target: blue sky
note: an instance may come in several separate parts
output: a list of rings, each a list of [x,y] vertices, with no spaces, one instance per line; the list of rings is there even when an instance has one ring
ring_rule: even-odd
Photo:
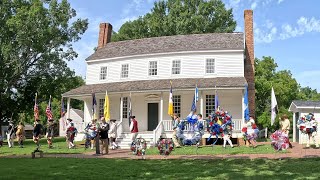
[[[263,56],[270,56],[274,58],[279,66],[278,70],[286,69],[291,70],[294,78],[303,86],[309,86],[317,89],[320,93],[320,42],[320,1],[318,0],[223,0],[227,8],[233,8],[234,13],[234,17],[237,22],[237,26],[236,31],[243,31],[243,11],[246,9],[254,9],[255,57],[260,58]],[[73,45],[79,54],[78,58],[71,62],[69,62],[69,66],[79,75],[85,76],[86,67],[85,58],[93,53],[93,48],[97,46],[98,30],[98,26],[100,22],[110,22],[116,32],[120,28],[122,24],[128,20],[133,20],[149,12],[153,5],[154,0],[92,0],[88,1],[70,0],[71,5],[77,11],[78,17],[89,19],[89,28],[80,41]]]

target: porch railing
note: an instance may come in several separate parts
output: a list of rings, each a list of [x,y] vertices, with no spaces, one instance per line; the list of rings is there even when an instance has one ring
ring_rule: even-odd
[[[161,120],[154,131],[153,132],[153,145],[156,146],[156,143],[158,139],[159,139],[162,134],[164,130],[164,127],[163,120]]]
[[[162,131],[168,132],[173,131],[173,127],[172,120],[164,120],[162,121],[163,125],[163,129],[165,129]],[[240,119],[233,119],[234,126],[234,130],[237,130],[238,131],[242,129],[242,120]],[[186,124],[185,131],[190,131],[191,129],[190,124]],[[204,127],[207,127],[207,122],[204,120],[200,121],[204,124]]]
[[[123,127],[122,122],[121,120],[118,124],[117,122],[117,137],[120,137],[123,131]]]

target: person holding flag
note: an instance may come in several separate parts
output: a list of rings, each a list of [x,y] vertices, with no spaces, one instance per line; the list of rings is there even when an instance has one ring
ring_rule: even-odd
[[[46,135],[48,146],[48,148],[52,148],[53,146],[52,147],[52,142],[54,135],[54,124],[53,115],[51,109],[51,94],[50,96],[47,108],[46,109],[46,115],[48,119]]]

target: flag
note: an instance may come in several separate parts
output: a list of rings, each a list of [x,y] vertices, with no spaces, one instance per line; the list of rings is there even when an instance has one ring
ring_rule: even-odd
[[[130,93],[128,105],[129,105],[128,113],[129,127],[130,125],[131,121],[130,123],[130,118],[132,115],[132,110],[131,97],[131,91]]]
[[[95,111],[97,103],[96,98],[94,93],[92,93],[92,117],[93,119],[97,119]]]
[[[63,96],[61,99],[61,110],[60,115],[61,113],[61,119],[65,114],[64,101]]]
[[[246,85],[245,89],[244,100],[244,116],[245,120],[249,120],[250,118],[249,111],[249,107],[248,92],[248,88]]]
[[[215,92],[215,111],[221,110],[220,109],[220,103],[219,102],[217,90]]]
[[[106,90],[105,100],[104,105],[104,117],[106,121],[109,121],[110,119],[110,108],[109,103],[110,105],[109,100],[109,98]]]
[[[35,97],[34,111],[34,116],[35,120],[39,119],[39,111],[37,101],[37,94],[36,92]]]
[[[46,115],[48,119],[48,120],[53,119],[53,115],[51,109],[51,94],[49,100],[46,110]]]
[[[168,116],[169,114],[172,118],[174,113],[173,102],[173,98],[172,87],[172,83],[170,80],[170,90],[169,99],[168,112]]]
[[[272,86],[271,99],[271,125],[273,125],[277,114],[278,109],[277,104],[277,102],[275,94],[273,87]]]
[[[196,86],[193,100],[191,108],[191,111],[196,112],[197,106],[196,108],[198,100],[199,96],[198,94],[198,90],[197,86]]]

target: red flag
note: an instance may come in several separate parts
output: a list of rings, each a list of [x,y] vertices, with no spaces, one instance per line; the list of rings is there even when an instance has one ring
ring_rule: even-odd
[[[48,105],[46,109],[46,115],[48,119],[48,120],[53,119],[53,116],[51,110],[51,94],[50,97]]]
[[[34,111],[34,116],[35,120],[39,119],[39,111],[37,101],[37,94],[36,92],[35,97]]]

